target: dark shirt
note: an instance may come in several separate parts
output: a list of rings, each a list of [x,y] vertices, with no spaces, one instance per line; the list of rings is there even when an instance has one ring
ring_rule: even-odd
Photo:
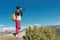
[[[17,16],[21,15],[22,17],[22,12],[19,12],[15,11],[15,15]]]

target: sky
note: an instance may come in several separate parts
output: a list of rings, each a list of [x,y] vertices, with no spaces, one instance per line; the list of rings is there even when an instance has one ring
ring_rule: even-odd
[[[40,24],[38,25],[43,25],[56,24],[60,24],[60,1],[58,0],[0,0],[0,28],[5,27],[15,27],[15,22],[12,21],[12,15],[15,11],[16,10],[16,6],[20,6],[26,10],[23,12],[23,14],[21,22],[21,27],[25,27],[30,24],[31,25]]]

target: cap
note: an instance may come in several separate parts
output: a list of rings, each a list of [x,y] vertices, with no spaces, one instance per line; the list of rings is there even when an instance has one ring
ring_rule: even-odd
[[[16,6],[16,9],[20,9],[21,7],[20,6]]]

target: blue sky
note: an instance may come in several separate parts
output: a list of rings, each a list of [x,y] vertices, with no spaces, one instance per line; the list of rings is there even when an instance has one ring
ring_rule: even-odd
[[[16,9],[15,7],[18,6],[20,6],[26,9],[25,10],[23,13],[21,24],[21,26],[25,27],[26,26],[29,24],[33,25],[36,24],[44,25],[53,24],[60,24],[60,1],[58,0],[0,0],[0,27],[2,25],[4,27],[15,27],[15,22],[12,21],[12,15]]]

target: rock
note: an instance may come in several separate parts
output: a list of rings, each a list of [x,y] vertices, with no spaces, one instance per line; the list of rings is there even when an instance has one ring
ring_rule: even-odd
[[[11,34],[0,34],[0,39],[3,40],[17,40],[17,38],[13,36],[15,35]]]

